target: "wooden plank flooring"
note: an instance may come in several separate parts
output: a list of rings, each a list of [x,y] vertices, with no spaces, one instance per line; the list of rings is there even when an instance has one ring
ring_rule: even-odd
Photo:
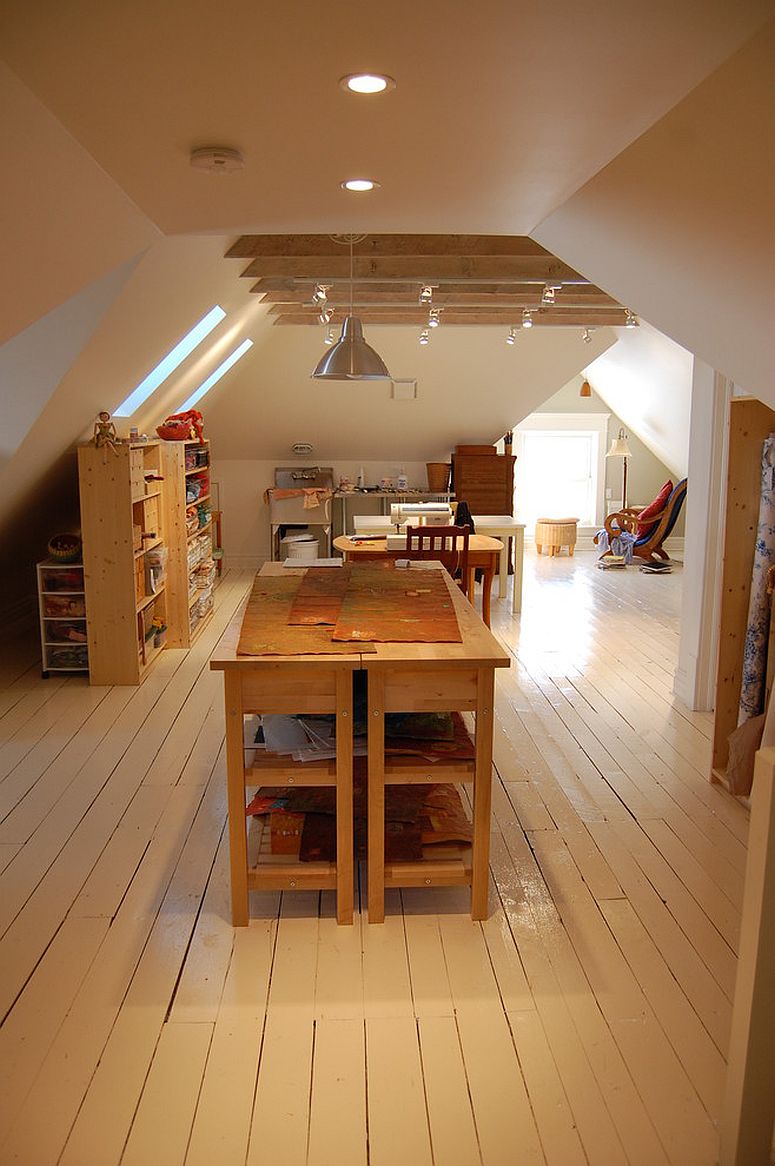
[[[523,615],[513,617],[509,600],[493,601],[493,628],[514,655],[512,669],[498,677],[489,919],[472,924],[465,890],[389,891],[384,926],[370,926],[357,908],[365,898],[365,870],[359,870],[354,927],[337,927],[332,893],[251,894],[251,926],[234,931],[229,924],[221,676],[208,672],[208,658],[250,582],[246,574],[228,573],[217,593],[216,615],[190,652],[167,650],[139,688],[91,688],[80,677],[40,679],[34,642],[16,645],[0,666],[0,1114],[0,1162],[39,1166],[167,1166],[502,1166],[619,1166],[708,1166],[715,1162],[744,878],[748,811],[709,782],[711,717],[683,709],[670,692],[677,653],[681,577],[598,572],[592,555],[537,559],[526,559]]]

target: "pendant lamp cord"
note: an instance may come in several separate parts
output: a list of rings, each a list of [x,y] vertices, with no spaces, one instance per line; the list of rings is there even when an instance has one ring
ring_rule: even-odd
[[[352,317],[354,313],[354,296],[353,283],[354,279],[353,240],[352,234],[350,237],[350,316]]]

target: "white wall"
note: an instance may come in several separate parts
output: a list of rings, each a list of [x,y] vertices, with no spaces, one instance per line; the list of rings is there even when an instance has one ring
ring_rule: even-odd
[[[772,80],[775,57],[775,25],[775,20],[532,232],[533,236],[699,358],[769,404],[775,405],[775,280],[775,232],[772,225],[775,202],[775,105]]]
[[[687,475],[692,385],[693,356],[684,349],[644,322],[637,329],[620,329],[618,343],[588,365],[588,377],[595,390],[630,434],[634,434],[660,464],[679,480]],[[643,458],[633,458],[633,470],[637,460],[645,462]]]
[[[3,159],[2,214],[5,226],[0,236],[0,269],[4,275],[0,287],[0,344],[147,247],[160,236],[157,229],[5,64],[0,61],[0,139]]]

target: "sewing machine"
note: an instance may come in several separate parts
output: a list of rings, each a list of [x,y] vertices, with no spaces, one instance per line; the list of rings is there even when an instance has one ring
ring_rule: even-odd
[[[400,502],[391,504],[390,511],[390,520],[397,533],[401,533],[401,528],[407,525],[418,526],[447,526],[452,524],[452,510],[449,504],[444,502]]]
[[[390,520],[396,531],[387,534],[387,551],[406,548],[406,529],[407,525],[416,526],[443,527],[451,525],[453,521],[451,508],[448,503],[439,502],[413,503],[391,503]]]

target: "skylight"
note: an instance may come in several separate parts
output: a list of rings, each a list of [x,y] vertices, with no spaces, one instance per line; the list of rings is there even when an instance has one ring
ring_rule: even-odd
[[[253,340],[246,339],[225,359],[179,407],[178,412],[184,412],[193,408],[196,404],[253,345]]]
[[[201,319],[149,373],[114,411],[114,416],[123,417],[131,416],[225,317],[226,312],[217,304]]]

